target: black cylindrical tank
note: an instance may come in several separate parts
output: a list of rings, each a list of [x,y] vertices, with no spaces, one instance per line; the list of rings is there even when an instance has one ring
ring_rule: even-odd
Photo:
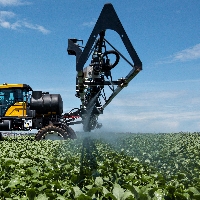
[[[41,114],[56,113],[57,115],[61,115],[63,112],[63,102],[60,94],[54,94],[42,93],[42,91],[33,91],[30,103],[30,109],[32,110],[36,110],[36,114]]]

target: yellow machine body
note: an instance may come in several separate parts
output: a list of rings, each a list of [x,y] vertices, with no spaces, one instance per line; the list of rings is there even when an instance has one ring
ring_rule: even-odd
[[[16,102],[15,104],[9,107],[5,114],[5,117],[22,117],[26,116],[26,102]]]

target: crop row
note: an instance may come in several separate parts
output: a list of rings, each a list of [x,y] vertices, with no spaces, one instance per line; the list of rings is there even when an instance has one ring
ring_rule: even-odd
[[[177,179],[183,183],[187,187],[194,185],[198,186],[199,191],[200,189],[200,153],[200,133],[169,133],[167,134],[135,134],[127,135],[119,140],[117,140],[115,145],[118,150],[124,149],[127,155],[137,157],[141,161],[155,167],[158,171],[164,175],[167,180],[172,181],[173,179]]]
[[[89,137],[80,138],[76,140],[58,141],[33,141],[31,137],[20,137],[13,139],[9,139],[1,142],[0,151],[0,177],[0,197],[3,199],[42,199],[103,199],[112,199],[116,200],[131,199],[196,199],[200,198],[200,190],[199,185],[195,185],[190,182],[186,187],[183,183],[179,173],[176,177],[171,175],[171,181],[161,174],[162,170],[158,171],[155,168],[153,157],[147,156],[148,151],[138,147],[140,144],[137,140],[138,134],[122,137],[116,141],[118,149],[117,151],[115,144],[110,144],[103,139],[93,139]],[[150,143],[146,136],[142,142]],[[164,159],[165,153],[159,162],[164,163]],[[164,140],[170,139],[166,136]],[[163,145],[168,144],[167,140]],[[134,153],[133,149],[138,150]],[[146,163],[141,162],[146,160]],[[157,148],[158,151],[162,149]]]

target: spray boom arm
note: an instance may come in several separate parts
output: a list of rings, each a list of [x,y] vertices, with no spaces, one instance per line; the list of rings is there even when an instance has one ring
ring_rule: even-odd
[[[112,5],[113,4],[105,4],[102,10],[94,28],[91,34],[85,47],[83,48],[80,44],[81,41],[83,45],[83,40],[73,39],[68,39],[68,48],[67,50],[69,55],[76,55],[76,69],[77,73],[76,80],[76,95],[81,101],[81,105],[79,110],[78,108],[76,112],[82,119],[83,127],[84,131],[90,131],[96,128],[100,128],[102,126],[97,121],[99,115],[102,114],[104,109],[123,88],[127,86],[130,81],[137,75],[142,68],[142,64],[124,29]],[[121,53],[105,38],[107,28],[116,31],[119,35],[129,54],[132,62],[128,61],[122,53]],[[112,71],[118,64],[121,58],[132,67],[131,71],[123,78],[119,78],[113,81]],[[84,66],[90,58],[90,62],[89,66],[85,67]],[[110,56],[115,58],[113,64],[111,63]],[[109,89],[109,95],[106,93]],[[72,117],[74,112],[72,112],[71,115]]]

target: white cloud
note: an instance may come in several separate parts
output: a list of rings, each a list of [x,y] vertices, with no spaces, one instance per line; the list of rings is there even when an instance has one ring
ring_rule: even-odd
[[[16,16],[15,13],[14,13],[10,11],[0,11],[0,19],[2,20],[8,18],[12,18]]]
[[[0,27],[3,28],[14,30],[16,30],[26,28],[38,31],[44,34],[46,34],[50,33],[50,31],[44,27],[40,25],[36,24],[33,24],[28,22],[24,20],[19,20],[15,18],[17,17],[15,13],[8,11],[0,11]]]
[[[110,112],[114,114],[114,116],[107,113],[103,116],[101,118],[106,121],[107,119],[109,122],[114,121],[121,121],[122,123],[126,122],[130,124],[135,122],[140,123],[144,122],[163,121],[167,121],[168,124],[169,120],[171,123],[180,121],[193,120],[200,120],[200,111],[192,111],[172,112],[168,112],[167,110],[151,111],[145,111],[145,107],[143,112],[137,112],[137,110],[133,110],[133,111],[131,114],[126,112],[126,109],[122,110],[123,109],[115,109],[117,110]]]
[[[43,27],[43,26],[35,24],[36,25],[30,24],[32,23],[22,22],[22,25],[27,28],[31,29],[36,30],[43,33],[43,34],[47,34],[51,32]]]
[[[96,23],[96,19],[93,18],[92,20],[88,22],[85,22],[81,25],[83,26],[88,27],[91,28],[89,27],[94,27],[95,23]]]
[[[192,60],[200,58],[200,44],[198,44],[194,46],[179,52],[178,52],[175,54],[173,56],[174,61],[178,61],[183,62],[188,60]]]
[[[0,0],[0,7],[1,5],[4,6],[18,6],[30,4],[31,3],[23,0]]]
[[[2,21],[2,23],[0,20],[0,26],[4,28],[10,28],[11,27],[9,22]]]
[[[179,62],[184,62],[192,60],[195,60],[200,58],[200,43],[198,44],[197,44],[193,46],[178,52],[170,56],[159,61],[157,64],[163,64]]]
[[[104,110],[104,114],[99,117],[99,122],[103,123],[104,129],[108,131],[123,132],[164,132],[195,131],[199,131],[200,111],[199,107],[200,97],[199,93],[194,93],[194,90],[192,93],[184,91],[162,91],[158,92],[144,92],[138,93],[132,96],[124,95],[113,100],[113,102]]]
[[[170,132],[191,131],[189,132],[199,131],[200,111],[192,112],[187,111],[183,112],[182,111],[178,112],[156,111],[148,112],[150,111],[139,112],[135,109],[132,110],[132,113],[127,113],[127,109],[121,110],[117,108],[109,108],[109,110],[105,111],[103,115],[99,117],[99,122],[102,123],[104,128],[111,131],[120,132],[147,132],[151,133],[156,132]]]

